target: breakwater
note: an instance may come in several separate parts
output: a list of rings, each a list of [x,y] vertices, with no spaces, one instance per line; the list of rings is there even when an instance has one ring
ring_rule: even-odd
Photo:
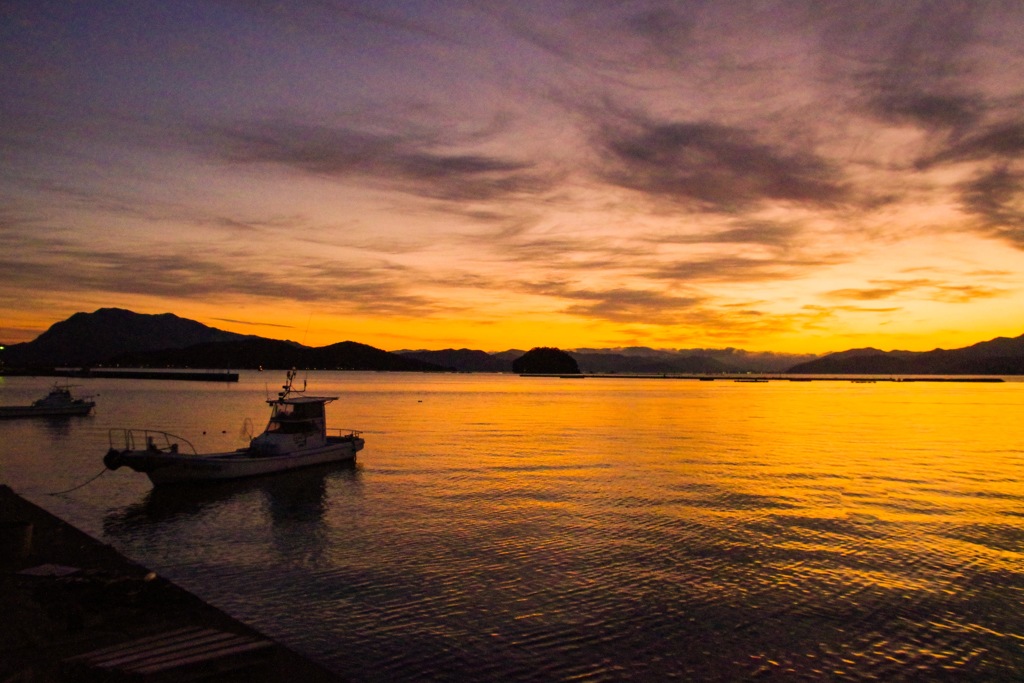
[[[184,370],[112,369],[74,368],[73,369],[27,370],[3,370],[5,375],[89,378],[167,380],[217,382],[238,382],[239,376],[238,372],[224,371]]]

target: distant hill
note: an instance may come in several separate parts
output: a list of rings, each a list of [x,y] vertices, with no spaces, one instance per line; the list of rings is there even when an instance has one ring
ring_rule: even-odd
[[[410,358],[429,363],[459,372],[512,372],[512,359],[504,358],[478,350],[462,349],[447,349],[438,351],[421,350],[417,351],[400,351],[395,353],[404,358]],[[521,356],[524,352],[516,352],[515,358]]]
[[[571,375],[580,374],[580,370],[576,361],[571,355],[556,348],[548,347],[538,347],[532,349],[513,362],[513,371],[517,373],[530,374],[548,374]]]
[[[1024,335],[1016,338],[1001,337],[960,349],[951,350],[937,349],[926,352],[894,351],[887,352],[872,348],[856,349],[828,355],[810,362],[798,364],[789,369],[789,373],[816,374],[966,375],[1024,375]]]
[[[236,341],[207,343],[186,348],[125,354],[111,358],[108,364],[135,367],[178,367],[201,368],[264,369],[303,368],[386,371],[440,371],[444,369],[437,365],[397,355],[366,345],[348,341],[317,348],[305,346],[294,342],[255,338]]]
[[[662,356],[628,356],[623,354],[570,352],[571,356],[576,359],[582,372],[596,374],[611,374],[615,373],[634,374],[702,374],[735,373],[742,370],[705,356],[666,357]]]
[[[798,354],[767,352],[754,352],[733,348],[654,349],[647,347],[634,346],[604,349],[582,348],[569,351],[578,359],[595,355],[611,355],[620,357],[616,362],[606,361],[609,365],[605,372],[646,372],[635,369],[635,364],[643,361],[634,359],[645,359],[650,363],[658,362],[668,364],[665,370],[653,364],[647,372],[661,373],[738,372],[784,372],[797,363],[806,362],[818,358],[818,354]],[[710,365],[707,370],[701,370],[691,361],[693,357],[710,359],[722,364],[724,369],[716,370]],[[601,363],[600,359],[595,359],[594,367]]]
[[[241,340],[247,336],[217,329],[168,313],[156,315],[140,314],[117,308],[103,308],[91,313],[77,313],[63,321],[56,323],[33,341],[9,346],[3,352],[4,363],[9,367],[82,366],[99,364],[116,355],[134,352],[164,349],[178,349],[205,343]]]

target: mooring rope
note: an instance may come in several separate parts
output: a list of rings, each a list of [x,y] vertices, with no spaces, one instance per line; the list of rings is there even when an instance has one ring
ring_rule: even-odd
[[[79,489],[91,483],[97,479],[101,476],[108,470],[105,466],[98,474],[87,481],[81,484],[66,490],[55,492],[51,492],[47,494],[53,496],[60,495],[74,491]]]

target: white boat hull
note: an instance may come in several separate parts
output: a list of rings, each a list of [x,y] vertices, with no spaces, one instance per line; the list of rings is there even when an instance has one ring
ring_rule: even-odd
[[[123,465],[147,475],[155,486],[212,481],[221,481],[252,477],[316,465],[354,460],[356,452],[363,448],[364,440],[357,436],[329,437],[326,445],[292,452],[282,455],[260,455],[248,450],[202,455],[194,455],[165,451],[111,449],[104,460],[112,470]]]

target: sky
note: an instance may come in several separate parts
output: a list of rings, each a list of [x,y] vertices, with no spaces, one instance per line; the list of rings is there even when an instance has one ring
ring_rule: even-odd
[[[1024,2],[957,1],[487,0],[366,1],[176,0],[0,0],[0,342],[26,342],[75,312],[115,306],[143,313],[171,313],[226,330],[322,346],[348,339],[386,349],[581,347],[725,348],[819,354],[857,347],[916,350],[958,347],[1024,330]]]

